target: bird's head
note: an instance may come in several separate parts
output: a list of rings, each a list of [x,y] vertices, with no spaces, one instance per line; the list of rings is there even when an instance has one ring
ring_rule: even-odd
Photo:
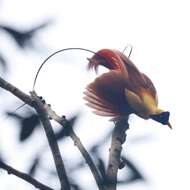
[[[172,127],[170,123],[169,124],[169,119],[170,113],[167,111],[165,111],[159,110],[157,114],[150,115],[149,118],[150,118],[164,125],[168,125],[168,128],[169,126],[172,130]]]
[[[134,111],[137,115],[144,119],[152,119],[164,125],[168,125],[172,130],[172,127],[170,123],[169,122],[169,118],[170,114],[168,111],[164,111],[158,108],[158,102],[157,95],[153,96],[151,94],[149,91],[141,91],[141,92],[137,94],[131,91],[126,89],[125,92],[126,97],[129,104]]]

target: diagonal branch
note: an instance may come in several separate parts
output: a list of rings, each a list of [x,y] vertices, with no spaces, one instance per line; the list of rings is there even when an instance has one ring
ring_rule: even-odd
[[[41,190],[53,190],[53,189],[45,185],[33,178],[29,175],[25,173],[21,172],[6,164],[2,161],[0,159],[0,168],[1,168],[7,171],[9,173],[7,174],[12,174],[26,181],[31,184],[37,188]]]
[[[53,119],[59,123],[62,127],[66,128],[66,131],[71,138],[74,142],[74,143],[77,147],[83,156],[90,169],[99,188],[99,190],[105,190],[104,184],[99,172],[87,150],[85,148],[80,140],[80,139],[73,130],[69,123],[66,119],[65,117],[61,117],[54,112],[49,105],[45,104],[46,111],[48,112],[49,117]]]
[[[50,148],[51,149],[55,164],[58,175],[61,185],[61,190],[70,190],[70,184],[66,173],[65,168],[61,155],[56,138],[51,124],[49,118],[48,114],[45,108],[44,109],[44,105],[34,91],[30,93],[32,94],[31,95],[34,100],[34,104],[33,105],[37,112],[42,123],[48,140]]]
[[[0,87],[8,91],[17,97],[21,100],[26,104],[31,105],[29,106],[33,106],[33,101],[31,97],[20,90],[8,82],[4,80],[4,79],[0,77]]]
[[[116,190],[117,180],[117,175],[120,164],[120,158],[122,149],[122,145],[125,141],[126,139],[126,135],[125,133],[128,128],[129,128],[128,119],[127,117],[127,119],[123,119],[115,121],[115,127],[112,134],[112,139],[110,151],[109,155],[109,159],[108,166],[106,174],[107,184],[107,189],[110,190]]]

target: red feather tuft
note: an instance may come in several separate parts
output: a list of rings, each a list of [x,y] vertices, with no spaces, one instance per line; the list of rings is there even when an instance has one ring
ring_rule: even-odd
[[[93,70],[97,71],[98,67],[99,66],[101,65],[111,70],[118,70],[122,72],[127,72],[126,68],[116,50],[103,49],[99,51],[90,59],[89,60],[88,69],[95,69]]]

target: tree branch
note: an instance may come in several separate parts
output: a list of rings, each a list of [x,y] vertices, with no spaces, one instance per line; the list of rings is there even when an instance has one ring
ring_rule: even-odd
[[[61,185],[61,190],[70,190],[70,184],[66,173],[65,168],[61,155],[56,139],[51,123],[50,123],[48,114],[45,108],[44,109],[44,105],[38,97],[34,91],[30,93],[32,94],[31,95],[34,100],[34,104],[33,105],[37,112],[42,123],[48,140],[49,144],[54,160],[56,168]]]
[[[62,127],[66,128],[68,135],[69,136],[70,136],[74,143],[77,147],[83,156],[90,169],[99,188],[99,190],[105,190],[104,184],[102,178],[99,173],[98,170],[93,161],[87,150],[85,148],[80,140],[80,139],[75,133],[69,123],[66,119],[65,117],[61,117],[54,112],[49,105],[45,104],[46,111],[48,112],[49,117],[50,117],[61,125],[62,125]]]
[[[12,174],[26,181],[31,184],[37,188],[41,190],[53,190],[53,189],[45,185],[33,178],[29,175],[25,173],[19,171],[6,164],[2,161],[0,159],[0,168],[1,168],[7,171],[9,173],[7,174]]]
[[[108,169],[107,167],[106,177],[108,190],[116,190],[117,180],[117,175],[120,164],[120,158],[122,149],[122,145],[125,141],[126,139],[126,135],[125,133],[128,128],[129,128],[128,119],[127,117],[127,119],[123,119],[115,121],[115,127],[112,134],[112,139],[110,151],[109,156]]]
[[[11,84],[0,77],[0,87],[1,87],[6,90],[8,91],[20,99],[27,104],[31,106],[33,106],[33,101],[30,96],[26,94]]]

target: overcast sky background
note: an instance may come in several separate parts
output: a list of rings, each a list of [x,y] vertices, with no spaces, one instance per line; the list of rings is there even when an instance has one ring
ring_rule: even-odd
[[[0,0],[0,22],[12,25],[20,29],[34,26],[49,18],[56,22],[39,34],[35,44],[48,49],[41,49],[42,54],[28,51],[23,55],[18,49],[9,44],[9,40],[7,36],[0,35],[1,47],[8,52],[6,56],[11,56],[11,61],[10,73],[7,77],[8,80],[26,92],[31,90],[35,73],[41,62],[52,52],[61,48],[74,47],[81,47],[96,51],[103,48],[117,49],[122,51],[127,44],[132,44],[133,48],[131,59],[139,69],[150,77],[157,88],[160,107],[171,112],[172,130],[153,121],[145,121],[135,116],[130,117],[130,129],[128,133],[129,144],[124,146],[124,150],[137,164],[149,180],[149,184],[136,183],[127,187],[128,190],[143,190],[190,189],[189,175],[190,167],[189,162],[190,158],[189,151],[190,138],[189,117],[189,104],[190,90],[189,86],[190,76],[190,55],[190,9],[189,0],[145,0],[141,1],[133,0],[98,0],[94,1],[88,0],[35,0],[31,1],[19,0]],[[84,143],[89,146],[110,129],[111,125],[107,118],[103,118],[93,115],[90,109],[85,107],[82,98],[85,85],[91,81],[95,75],[86,71],[85,67],[87,63],[86,58],[92,54],[76,51],[64,53],[52,59],[49,64],[44,67],[36,85],[36,91],[52,104],[55,110],[59,113],[68,114],[82,109],[82,116],[78,133]],[[22,164],[23,154],[31,156],[30,143],[26,143],[25,148],[19,146],[7,155],[9,161],[20,169],[24,168]],[[17,141],[13,138],[17,131],[10,127],[11,121],[7,121],[3,128],[5,135],[0,134],[0,142],[4,144],[4,149],[9,148]],[[19,190],[23,188],[23,181],[9,176],[3,176],[5,180],[0,180],[0,189],[6,189],[9,184],[17,184]],[[149,142],[136,145],[130,143],[130,139],[143,134],[150,134],[155,138]],[[16,100],[7,94],[6,98],[0,103],[0,107],[10,105]],[[43,134],[35,133],[36,137],[42,144]],[[64,87],[61,92],[59,84]],[[15,159],[15,152],[19,153]],[[122,186],[119,190],[126,189]],[[105,156],[109,155],[107,150]],[[10,138],[9,143],[6,138]],[[68,156],[72,157],[74,153]]]

